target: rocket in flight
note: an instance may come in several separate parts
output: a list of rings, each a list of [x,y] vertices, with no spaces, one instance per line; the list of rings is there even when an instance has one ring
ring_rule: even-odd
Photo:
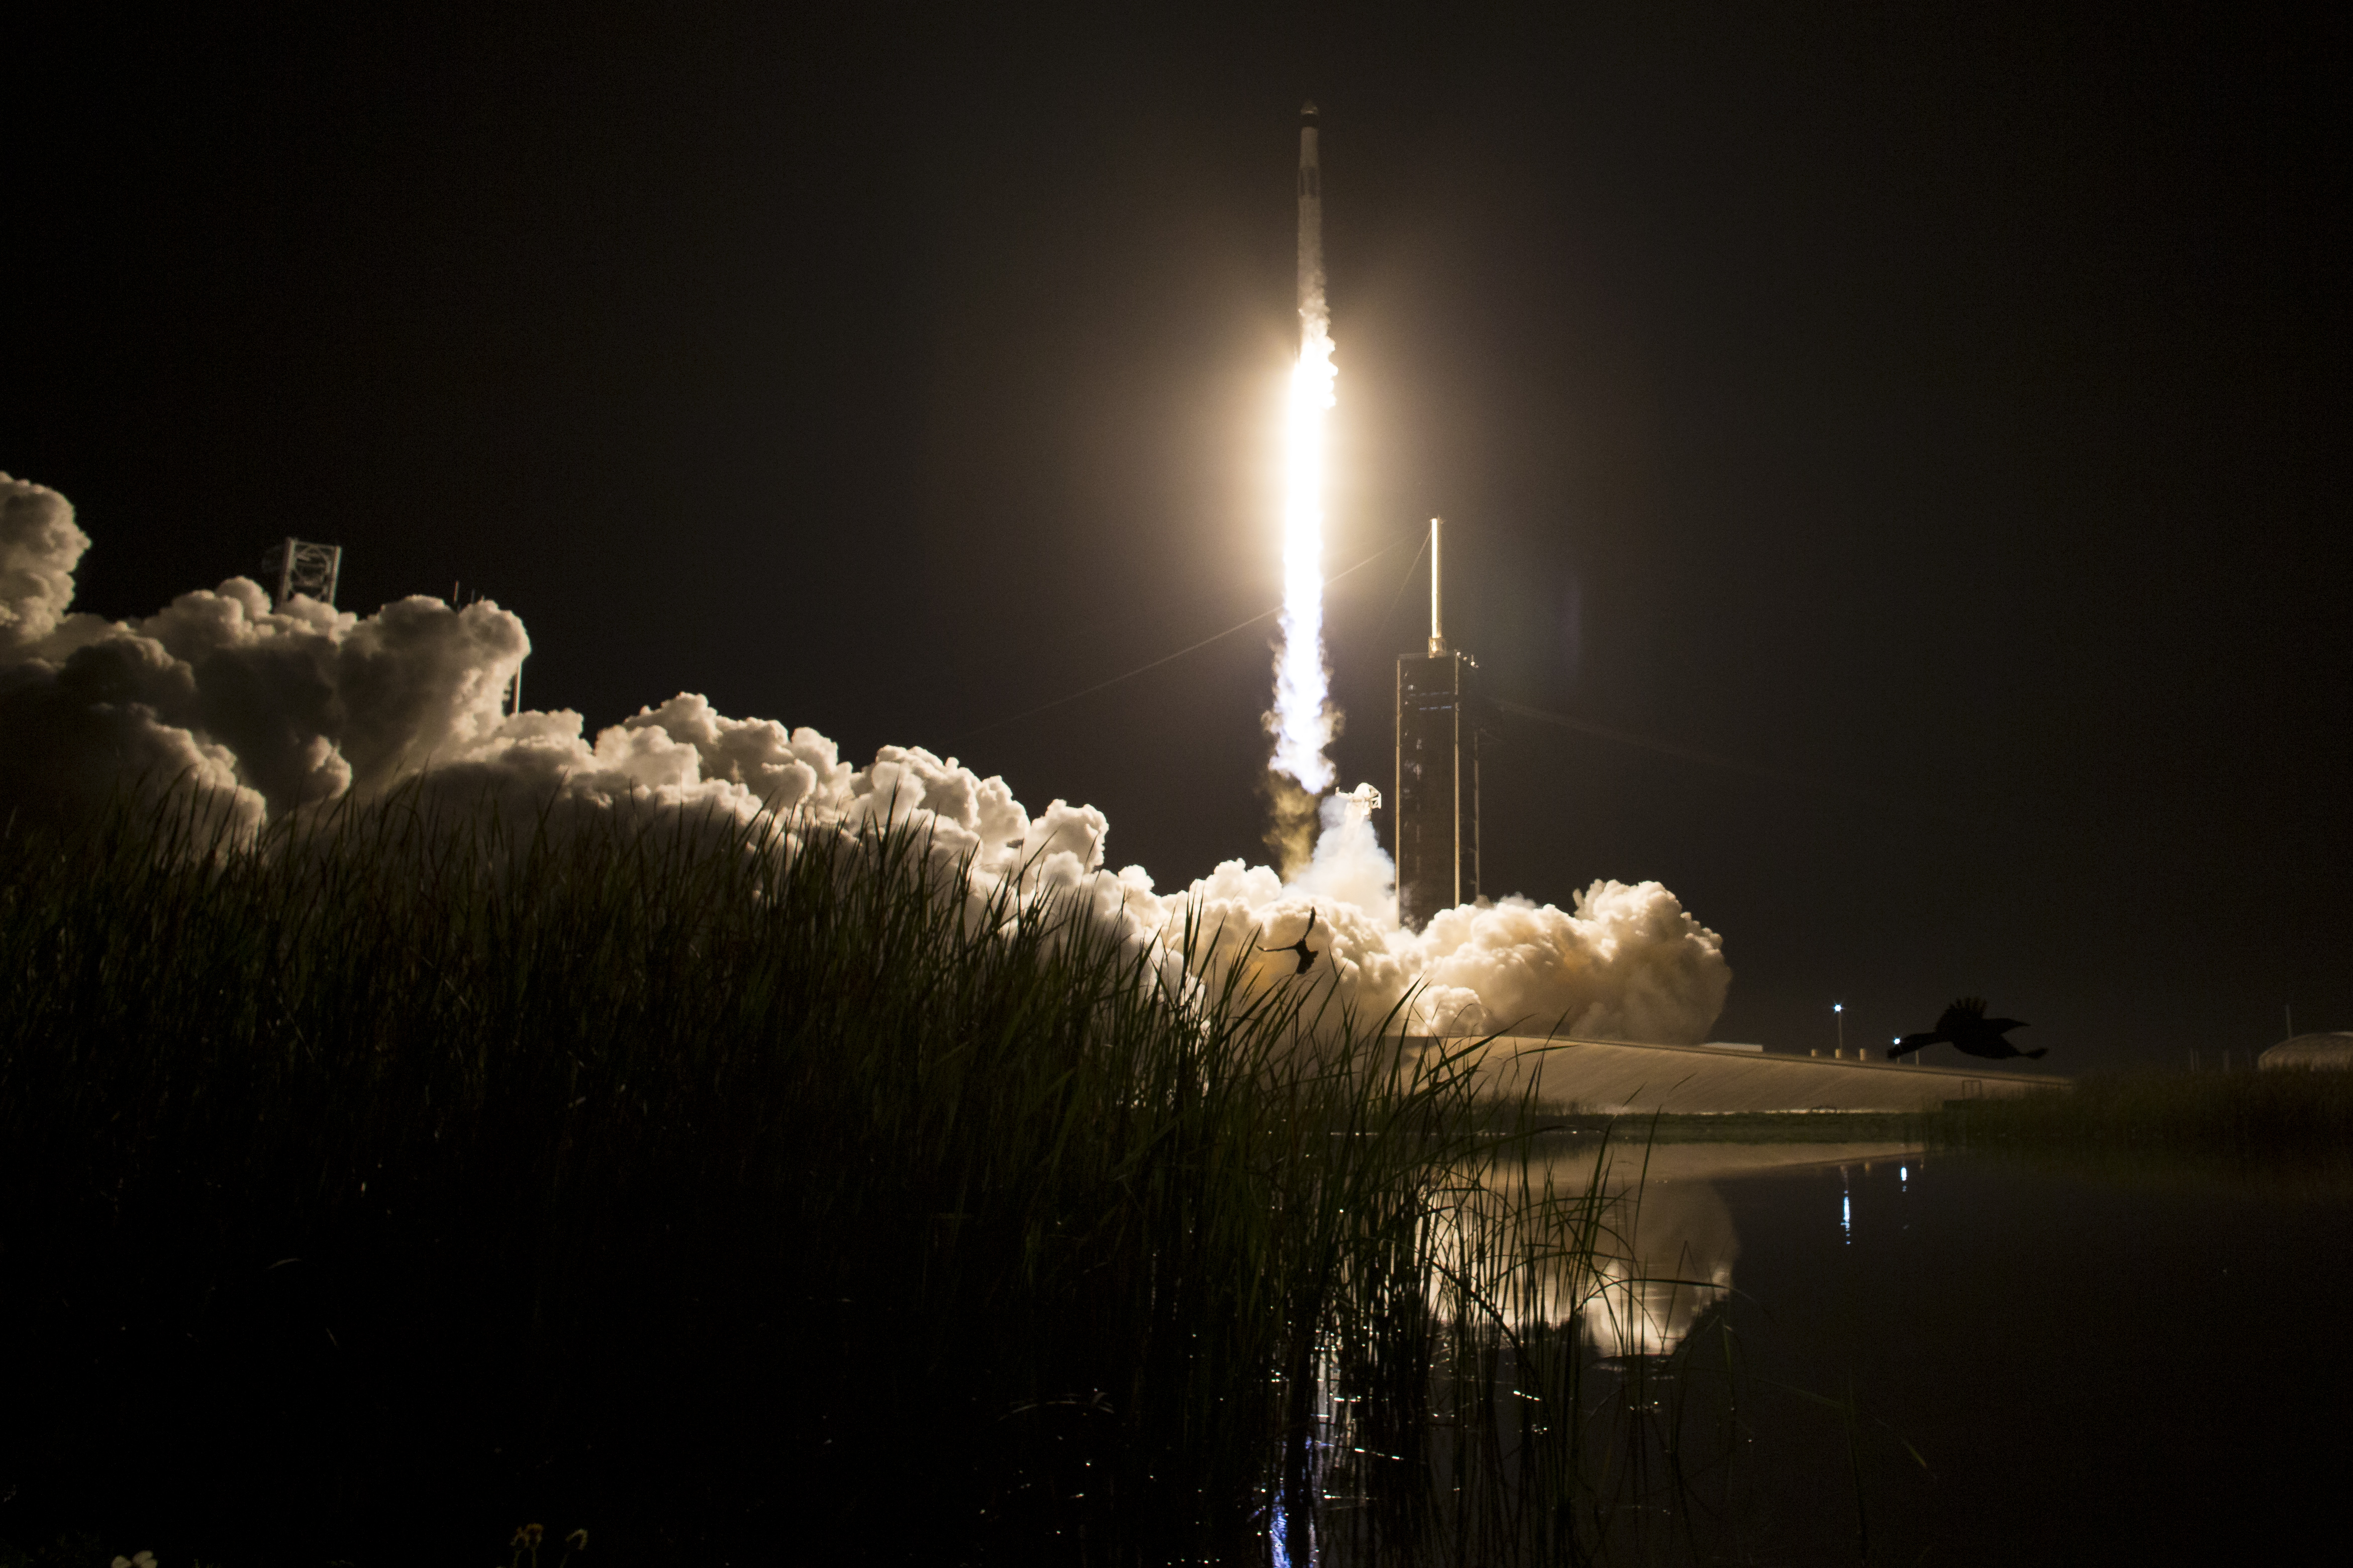
[[[1321,197],[1317,108],[1312,100],[1302,108],[1298,179],[1298,296],[1303,342],[1309,342],[1329,331],[1321,233]]]
[[[1301,347],[1289,397],[1288,471],[1283,523],[1284,597],[1271,724],[1275,742],[1270,766],[1311,800],[1330,789],[1335,776],[1326,751],[1335,731],[1323,640],[1324,418],[1334,403],[1334,369],[1321,237],[1321,190],[1317,116],[1312,101],[1302,110],[1298,184],[1298,278]],[[1285,847],[1285,865],[1303,860],[1308,837],[1297,837],[1296,848]],[[1292,814],[1303,834],[1312,835],[1313,812],[1295,808]]]
[[[1288,399],[1287,473],[1283,515],[1283,605],[1276,659],[1274,703],[1268,721],[1275,742],[1269,767],[1281,778],[1271,842],[1279,844],[1286,872],[1305,865],[1318,811],[1313,803],[1334,786],[1334,768],[1326,752],[1336,729],[1323,637],[1323,570],[1324,417],[1334,404],[1335,376],[1321,235],[1321,185],[1316,110],[1311,102],[1302,109],[1298,183],[1298,279],[1301,343]]]

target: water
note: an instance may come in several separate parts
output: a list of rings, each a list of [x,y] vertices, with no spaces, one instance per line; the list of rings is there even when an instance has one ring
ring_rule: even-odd
[[[1694,1331],[1731,1331],[1746,1360],[1746,1535],[1767,1563],[2311,1562],[2314,1530],[2334,1534],[2329,1517],[2353,1445],[2347,1427],[2353,1356],[2338,1329],[2353,1299],[2352,1200],[2188,1181],[2136,1184],[1886,1150],[1853,1151],[1844,1163],[1730,1174],[1704,1184],[1723,1212],[1690,1233],[1731,1246],[1729,1292]],[[1794,1389],[1851,1405],[1854,1420]]]

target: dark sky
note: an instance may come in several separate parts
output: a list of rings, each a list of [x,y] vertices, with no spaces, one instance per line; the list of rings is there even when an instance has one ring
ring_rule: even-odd
[[[2353,1028],[2346,330],[2344,24],[2266,7],[2042,4],[1362,8],[1110,11],[984,7],[324,7],[299,20],[110,21],[87,5],[12,19],[0,121],[1,468],[65,490],[93,536],[81,607],[131,615],[234,573],[288,531],[346,545],[345,607],[462,583],[522,613],[534,636],[526,695],[606,723],[683,689],[871,748],[922,743],[1004,775],[1033,807],[1059,795],[1109,812],[1113,862],[1142,861],[1166,889],[1258,847],[1269,647],[1257,629],[1042,716],[995,722],[1200,639],[1276,602],[1278,403],[1293,349],[1292,174],[1299,100],[1322,101],[1337,406],[1333,568],[1407,542],[1331,592],[1342,781],[1388,783],[1393,658],[1423,634],[1412,537],[1433,510],[1451,522],[1450,627],[1504,699],[1743,764],[1732,769],[1515,718],[1486,795],[1489,887],[1564,902],[1594,878],[1662,879],[1725,938],[1736,980],[1717,1037],[1820,1047],[1844,997],[1852,1042],[1926,1026],[1951,994],[1982,991],[2066,1068],[2267,1045],[2284,1026]]]

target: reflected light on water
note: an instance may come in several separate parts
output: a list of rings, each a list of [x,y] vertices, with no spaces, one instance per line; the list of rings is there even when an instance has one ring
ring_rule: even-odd
[[[1610,1359],[1669,1355],[1708,1310],[1728,1295],[1739,1247],[1728,1207],[1712,1183],[1683,1181],[1651,1184],[1630,1206],[1617,1228],[1615,1256],[1598,1257],[1576,1285],[1582,1338],[1599,1353]]]
[[[1799,1143],[1745,1145],[1726,1142],[1557,1150],[1462,1171],[1462,1209],[1430,1212],[1421,1243],[1439,1276],[1457,1283],[1464,1296],[1433,1281],[1430,1306],[1440,1313],[1469,1310],[1518,1335],[1547,1330],[1569,1330],[1605,1364],[1670,1356],[1730,1293],[1741,1243],[1719,1182],[1780,1172],[1838,1170],[1841,1180],[1841,1241],[1852,1245],[1852,1210],[1849,1161],[1918,1154],[1917,1144]],[[1325,1505],[1337,1497],[1324,1490],[1335,1457],[1365,1440],[1353,1426],[1355,1400],[1342,1392],[1335,1353],[1326,1346],[1315,1356],[1305,1494]],[[1324,1553],[1315,1520],[1294,1521],[1283,1488],[1275,1487],[1265,1515],[1267,1559],[1278,1568],[1314,1568]],[[1490,1228],[1497,1218],[1533,1202],[1560,1220],[1589,1224],[1592,1249]],[[1899,1179],[1908,1183],[1909,1162],[1899,1166]],[[1816,1192],[1804,1188],[1809,1213]]]
[[[1610,1359],[1669,1355],[1730,1291],[1740,1246],[1729,1208],[1715,1184],[1720,1179],[1837,1163],[1841,1168],[1840,1232],[1842,1244],[1852,1245],[1853,1208],[1848,1159],[1905,1155],[1904,1145],[1660,1145],[1651,1151],[1566,1152],[1481,1173],[1481,1184],[1500,1194],[1530,1189],[1565,1196],[1595,1191],[1602,1197],[1594,1253],[1588,1258],[1560,1252],[1505,1258],[1483,1252],[1451,1223],[1440,1221],[1431,1244],[1444,1268],[1477,1282],[1482,1299],[1516,1331],[1574,1322],[1587,1344]],[[1609,1162],[1597,1180],[1596,1159]],[[1908,1183],[1908,1160],[1898,1173]]]
[[[1687,1336],[1702,1314],[1730,1293],[1733,1270],[1728,1258],[1702,1268],[1698,1259],[1688,1258],[1664,1271],[1650,1272],[1648,1264],[1610,1258],[1599,1266],[1580,1321],[1583,1338],[1595,1351],[1609,1359],[1667,1355]]]

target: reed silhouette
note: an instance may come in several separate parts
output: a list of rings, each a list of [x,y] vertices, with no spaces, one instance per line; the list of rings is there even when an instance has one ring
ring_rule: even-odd
[[[1577,1319],[1605,1282],[1617,1197],[1554,1188],[1490,1110],[1472,1116],[1465,1056],[1407,1050],[1392,1019],[1357,1019],[1305,988],[1256,989],[1127,949],[1082,897],[982,899],[907,831],[501,809],[421,786],[237,837],[185,799],[37,829],[0,823],[0,1486],[17,1540],[95,1529],[172,1562],[442,1561],[533,1516],[587,1525],[619,1559],[1099,1563],[1264,1560],[1271,1521],[1328,1563],[1648,1561],[1715,1517],[1685,1506],[1695,1438],[1658,1467],[1655,1387],[1694,1388],[1636,1367],[1595,1384]]]

